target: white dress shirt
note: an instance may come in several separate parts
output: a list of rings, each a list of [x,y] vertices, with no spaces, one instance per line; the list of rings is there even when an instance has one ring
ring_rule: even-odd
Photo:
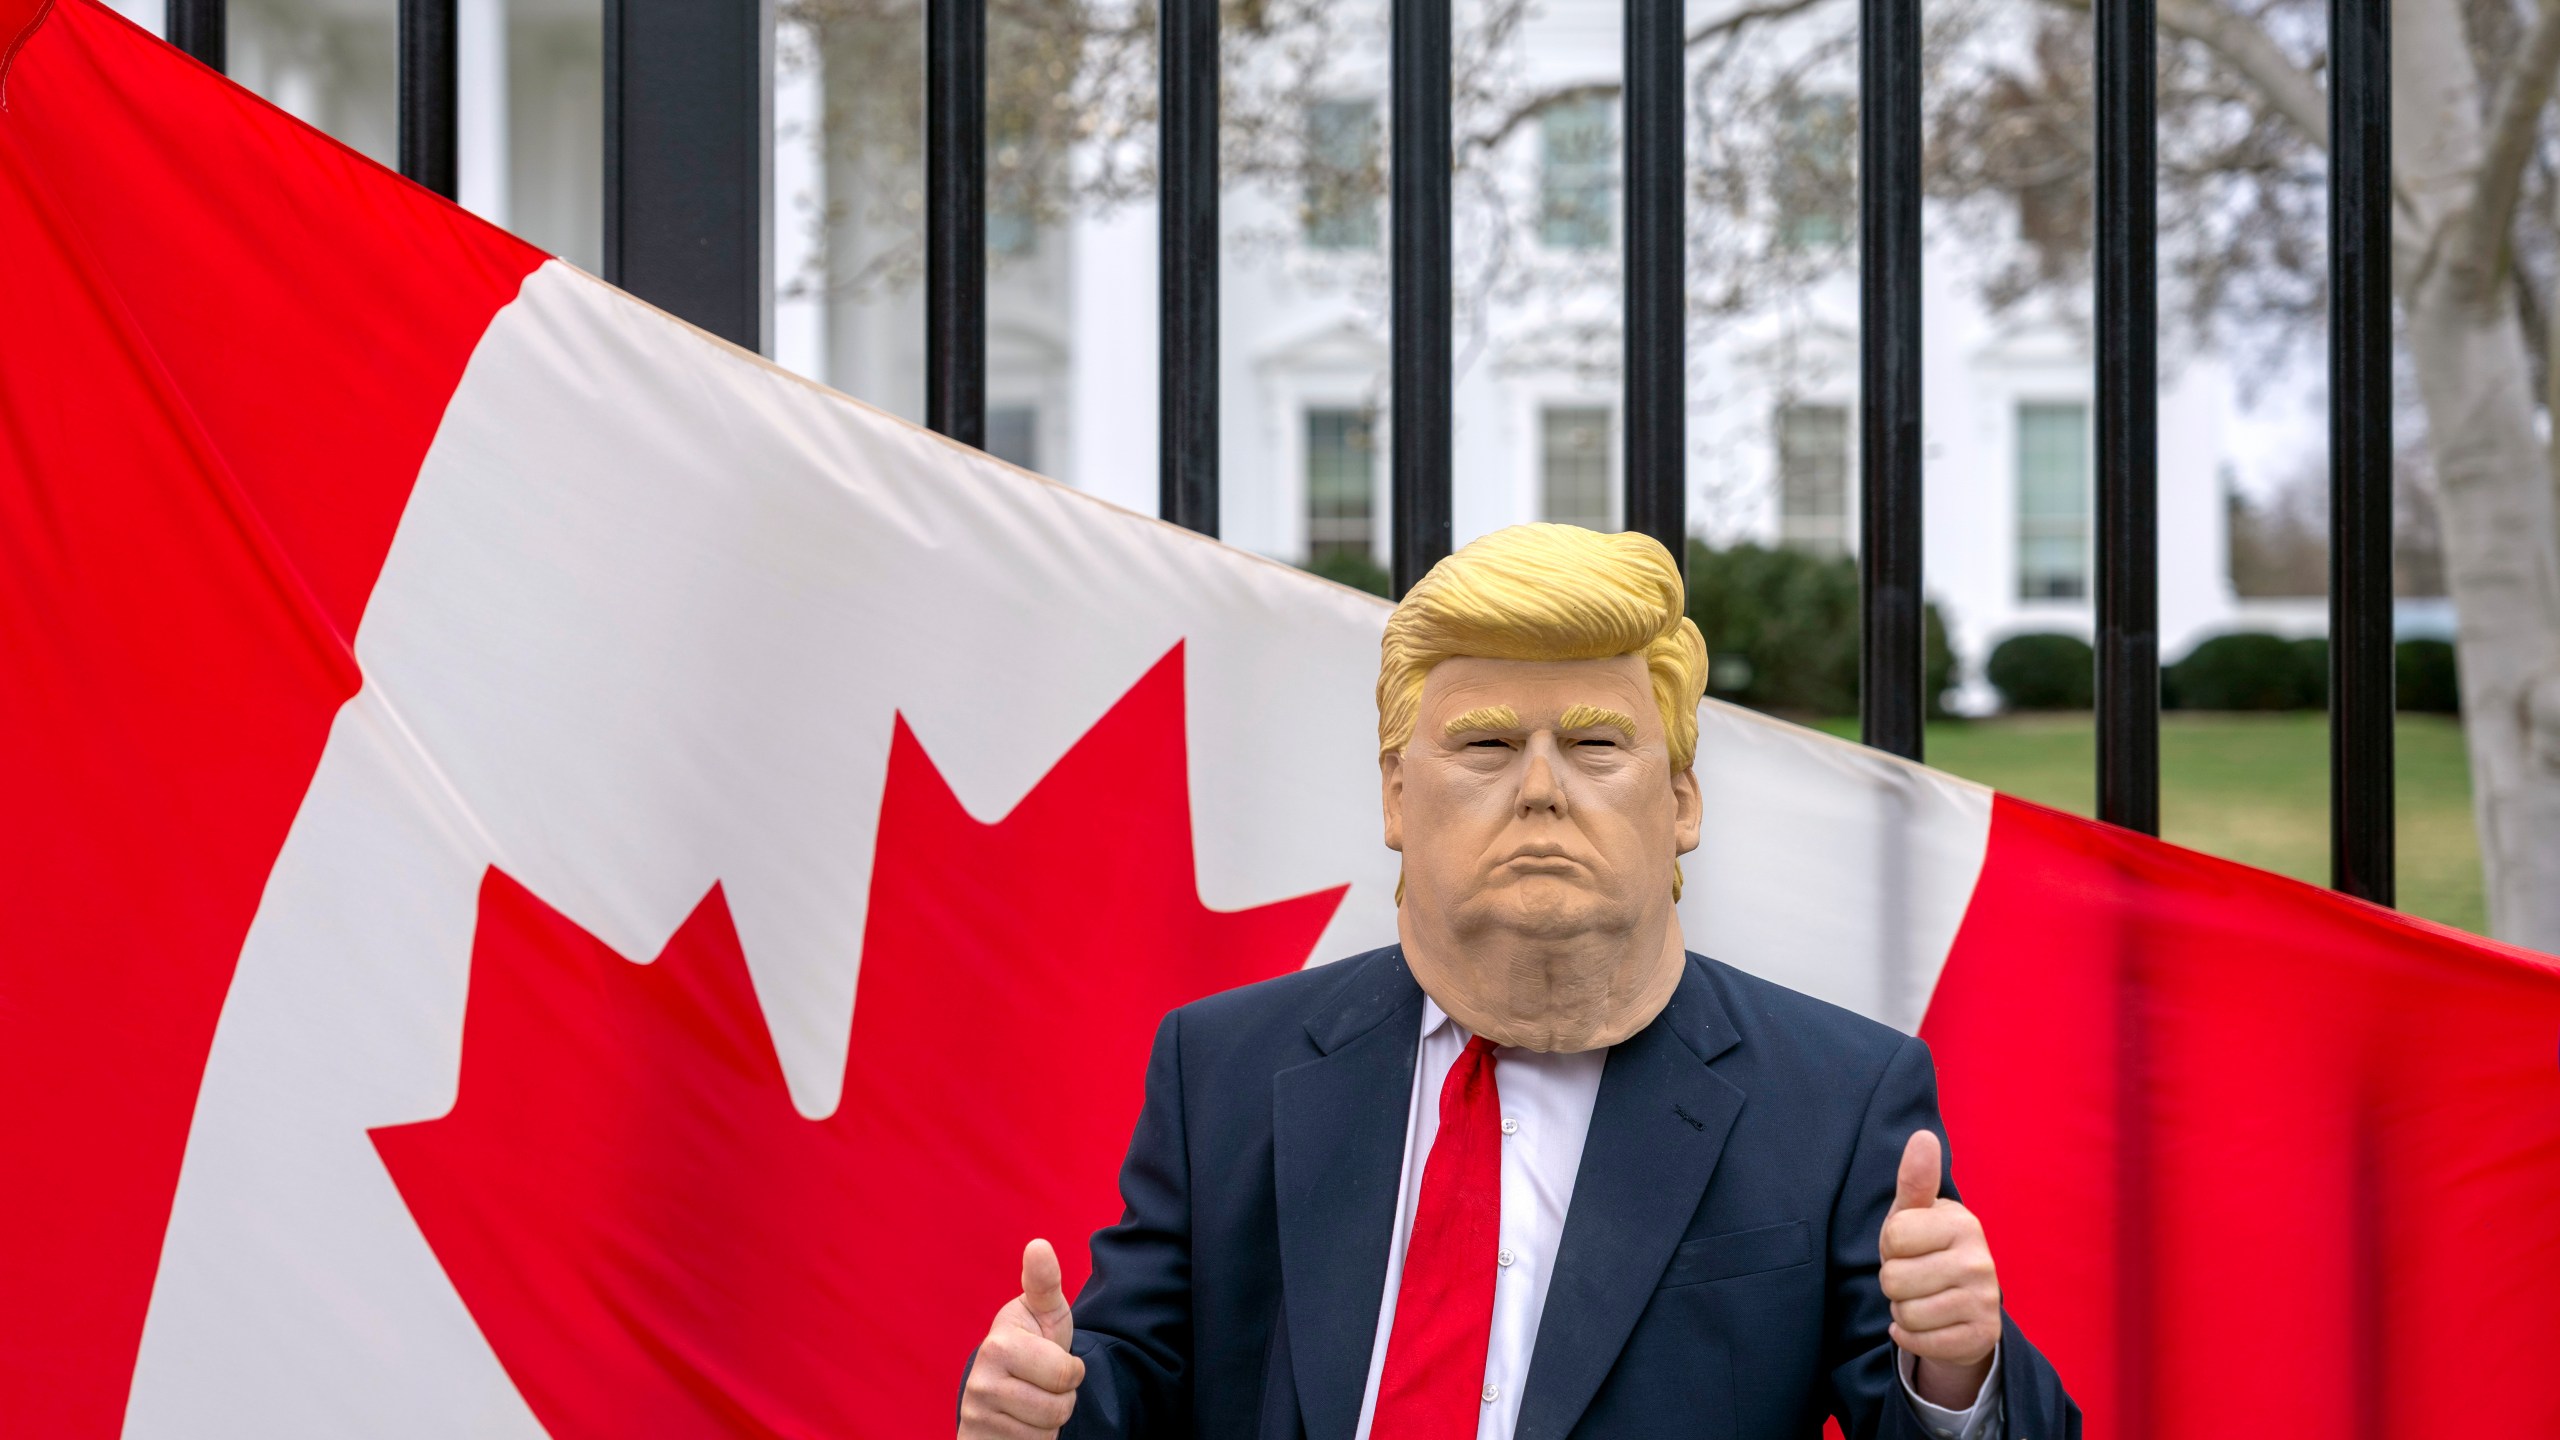
[[[1605,1049],[1557,1055],[1501,1046],[1493,1052],[1503,1121],[1499,1262],[1477,1440],[1511,1440],[1606,1058]],[[1408,1113],[1408,1129],[1382,1296],[1355,1439],[1369,1440],[1421,1179],[1438,1130],[1440,1089],[1471,1036],[1426,995]],[[1993,1370],[1973,1408],[1955,1412],[1923,1402],[1912,1389],[1912,1357],[1899,1354],[1898,1373],[1924,1427],[1941,1440],[1969,1440],[1997,1434],[1997,1353]]]

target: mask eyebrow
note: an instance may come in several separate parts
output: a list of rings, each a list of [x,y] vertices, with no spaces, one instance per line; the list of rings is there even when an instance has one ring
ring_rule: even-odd
[[[1461,715],[1447,723],[1443,730],[1444,738],[1454,738],[1465,733],[1495,731],[1517,731],[1520,727],[1520,720],[1515,710],[1505,705],[1477,707]]]
[[[1559,721],[1559,729],[1567,731],[1595,728],[1612,728],[1620,731],[1630,745],[1637,741],[1636,724],[1632,717],[1622,712],[1584,704],[1576,704],[1565,711]]]

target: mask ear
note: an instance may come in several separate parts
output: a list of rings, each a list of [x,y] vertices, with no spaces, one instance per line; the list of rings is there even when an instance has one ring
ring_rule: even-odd
[[[1402,752],[1388,752],[1380,755],[1382,817],[1384,844],[1390,849],[1400,853],[1402,849]]]
[[[1690,853],[1699,845],[1704,803],[1693,769],[1683,771],[1674,776],[1672,782],[1675,803],[1674,822],[1675,855]]]

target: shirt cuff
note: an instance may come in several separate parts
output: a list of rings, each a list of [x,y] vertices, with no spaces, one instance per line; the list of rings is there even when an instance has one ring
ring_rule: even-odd
[[[1897,1372],[1909,1403],[1925,1429],[1937,1440],[1971,1440],[1998,1435],[2003,1407],[1999,1403],[1999,1350],[1996,1342],[1991,1362],[1973,1405],[1963,1410],[1953,1410],[1933,1404],[1919,1395],[1915,1383],[1917,1357],[1896,1347]]]

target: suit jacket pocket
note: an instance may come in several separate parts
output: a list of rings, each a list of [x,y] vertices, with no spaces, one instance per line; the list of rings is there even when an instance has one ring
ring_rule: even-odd
[[[1675,1250],[1659,1287],[1664,1289],[1706,1283],[1805,1264],[1814,1258],[1809,1225],[1800,1219],[1774,1225],[1702,1237],[1682,1243]]]

